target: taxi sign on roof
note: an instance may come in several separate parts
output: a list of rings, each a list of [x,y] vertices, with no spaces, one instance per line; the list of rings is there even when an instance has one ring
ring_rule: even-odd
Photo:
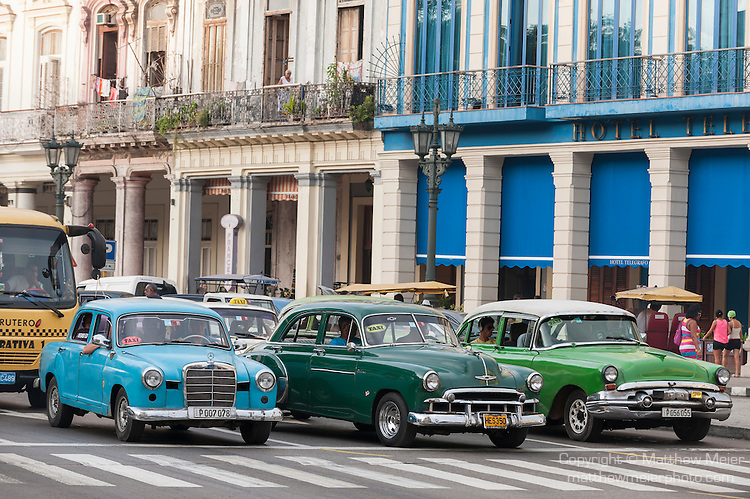
[[[239,297],[235,297],[230,300],[229,303],[235,305],[247,305],[247,300],[244,298]]]

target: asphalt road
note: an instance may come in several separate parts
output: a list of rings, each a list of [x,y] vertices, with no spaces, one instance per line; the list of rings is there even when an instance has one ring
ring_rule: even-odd
[[[659,494],[670,492],[709,497],[750,497],[750,441],[709,436],[701,443],[685,445],[668,430],[605,432],[599,443],[580,443],[569,441],[560,427],[533,431],[520,450],[497,450],[484,435],[464,434],[418,438],[413,449],[383,448],[373,433],[360,432],[350,423],[317,418],[302,422],[290,419],[278,424],[265,446],[247,447],[238,432],[221,429],[193,429],[179,433],[168,429],[146,430],[140,444],[125,444],[116,439],[112,421],[91,415],[75,418],[70,429],[51,428],[43,412],[29,409],[25,395],[0,394],[0,494],[4,498],[29,497],[79,498],[84,497],[234,497],[251,495],[256,498],[337,497],[377,498],[420,497],[455,499],[457,493],[467,493],[474,497],[525,497],[532,498],[583,497],[632,498],[633,494]]]

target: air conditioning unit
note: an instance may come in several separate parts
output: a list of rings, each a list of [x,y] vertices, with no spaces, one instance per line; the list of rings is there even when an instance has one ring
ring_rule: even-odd
[[[100,13],[96,15],[96,25],[108,25],[110,26],[115,24],[115,15],[110,13]]]

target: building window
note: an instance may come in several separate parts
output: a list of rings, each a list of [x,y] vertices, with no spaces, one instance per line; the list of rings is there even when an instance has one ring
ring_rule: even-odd
[[[0,110],[3,110],[2,104],[3,100],[4,92],[4,84],[5,70],[7,59],[7,38],[3,37],[0,37]]]
[[[146,219],[144,222],[144,241],[156,241],[158,238],[158,220],[154,219]]]
[[[61,82],[61,76],[60,72],[61,64],[62,42],[62,30],[50,30],[40,34],[40,49],[39,56],[40,70],[39,105],[43,108],[49,108],[57,106],[60,100]]]
[[[201,224],[201,241],[212,241],[212,219],[202,219]]]
[[[113,100],[118,97],[117,88],[118,60],[118,44],[119,32],[116,19],[117,7],[113,5],[107,5],[96,15],[97,37],[97,67],[95,76],[97,77],[95,88],[96,94],[105,100]]]
[[[498,67],[507,67],[523,65],[546,66],[548,57],[549,31],[549,0],[500,0],[500,19],[498,47]]]
[[[636,56],[642,55],[643,0],[594,0],[590,3],[589,18],[589,59],[601,59]]]
[[[146,12],[145,43],[146,57],[146,86],[159,87],[165,84],[166,77],[165,73],[166,65],[166,58],[168,25],[165,0],[157,0],[149,5]]]
[[[289,29],[289,14],[266,16],[265,50],[264,73],[264,85],[276,85],[288,67]]]
[[[226,10],[223,0],[209,0],[206,5],[206,10],[204,24],[204,32],[202,80],[202,92],[215,92],[222,91],[224,87],[225,35],[226,29]]]
[[[687,51],[711,50],[716,49],[740,47],[745,46],[745,24],[746,4],[745,0],[687,0],[686,35],[685,46]]]
[[[364,10],[363,5],[362,6],[349,7],[339,8],[338,12],[337,55],[337,61],[349,63],[362,59],[363,26]]]
[[[415,74],[422,74],[446,72],[459,70],[460,48],[461,0],[419,0],[417,12]]]
[[[114,240],[115,236],[115,224],[113,219],[99,219],[94,222],[95,226],[101,233],[105,240]]]

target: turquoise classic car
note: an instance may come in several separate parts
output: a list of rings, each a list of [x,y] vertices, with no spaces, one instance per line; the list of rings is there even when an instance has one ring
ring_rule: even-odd
[[[91,301],[78,310],[65,341],[46,344],[42,350],[39,371],[41,389],[47,393],[47,417],[53,427],[69,427],[74,416],[89,412],[114,419],[116,436],[123,441],[138,441],[146,425],[168,426],[176,430],[198,427],[222,426],[239,429],[246,443],[262,445],[268,438],[273,424],[284,416],[276,406],[277,390],[285,391],[285,380],[278,380],[272,371],[263,365],[235,354],[221,317],[215,312],[199,304],[181,300],[127,298]]]
[[[458,333],[460,340],[474,349],[491,355],[500,362],[532,368],[544,375],[545,383],[539,395],[541,412],[546,415],[549,423],[562,421],[570,438],[581,441],[595,440],[604,429],[671,427],[679,438],[686,441],[699,441],[707,435],[712,419],[725,420],[730,416],[732,401],[725,391],[730,375],[728,370],[719,365],[684,358],[676,354],[650,347],[640,338],[634,316],[625,310],[607,305],[580,301],[535,299],[503,301],[480,306],[467,316]],[[480,321],[484,326],[489,320],[494,328],[489,344],[479,343]]]
[[[530,426],[544,425],[544,417],[536,411],[536,396],[542,385],[542,377],[531,369],[500,366],[488,355],[460,348],[450,325],[440,313],[431,308],[404,304],[388,299],[330,298],[306,301],[288,308],[272,338],[247,355],[275,369],[281,362],[287,368],[289,387],[288,397],[280,404],[298,418],[321,416],[351,421],[362,431],[374,430],[382,443],[388,446],[409,446],[418,434],[448,434],[454,432],[483,432],[499,447],[516,447],[524,441]]]

